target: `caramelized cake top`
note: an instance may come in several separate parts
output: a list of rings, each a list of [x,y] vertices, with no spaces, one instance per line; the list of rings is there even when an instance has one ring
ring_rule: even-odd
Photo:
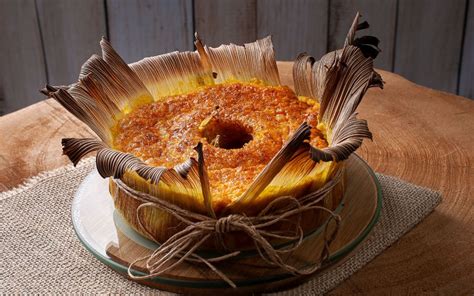
[[[203,143],[204,157],[214,200],[228,201],[238,198],[248,187],[257,175],[280,149],[296,129],[305,121],[312,127],[311,144],[318,147],[326,147],[327,143],[320,131],[316,129],[319,105],[304,97],[298,97],[288,86],[266,86],[260,83],[249,83],[228,82],[221,84],[204,87],[192,93],[167,97],[156,102],[138,107],[119,120],[113,129],[115,149],[135,155],[150,165],[172,167],[183,162],[196,152],[193,149],[199,141]]]

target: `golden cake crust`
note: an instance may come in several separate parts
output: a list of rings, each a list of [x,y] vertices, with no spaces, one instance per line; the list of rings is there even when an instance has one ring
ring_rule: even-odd
[[[197,143],[202,142],[215,208],[221,203],[227,204],[239,197],[262,169],[281,148],[290,135],[304,122],[314,127],[318,125],[317,119],[319,104],[305,97],[298,98],[292,89],[286,86],[266,86],[260,82],[249,83],[231,82],[201,88],[197,92],[163,98],[157,102],[139,107],[118,121],[114,129],[114,148],[135,155],[150,165],[172,167],[185,161]],[[311,144],[318,147],[326,147],[327,143],[319,129],[313,128],[310,140]]]

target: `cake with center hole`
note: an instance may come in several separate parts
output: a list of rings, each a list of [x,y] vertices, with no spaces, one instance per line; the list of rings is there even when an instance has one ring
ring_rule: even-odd
[[[324,193],[316,204],[332,212],[342,203],[344,182],[344,162],[362,143],[363,138],[371,138],[366,121],[357,118],[356,109],[369,86],[382,86],[381,77],[373,70],[373,60],[378,52],[378,39],[370,36],[356,38],[354,33],[366,23],[359,24],[357,16],[348,34],[343,48],[327,54],[317,61],[307,54],[298,55],[293,67],[294,89],[281,83],[270,37],[240,46],[231,44],[214,48],[205,46],[196,35],[196,51],[170,53],[152,57],[127,65],[106,39],[101,40],[102,56],[94,55],[83,65],[77,82],[71,85],[58,87],[47,86],[43,92],[56,100],[93,130],[99,138],[63,139],[63,151],[75,164],[88,153],[95,152],[97,169],[101,176],[110,179],[110,190],[116,209],[130,226],[145,237],[161,243],[186,228],[188,222],[159,206],[161,201],[190,217],[208,217],[216,221],[234,214],[244,218],[270,215],[270,208],[288,206],[277,202],[283,197],[291,197],[296,203],[303,202],[313,195]],[[287,231],[297,222],[297,229],[307,234],[321,226],[327,217],[324,211],[314,209],[282,221],[270,230],[276,233]],[[244,249],[252,247],[252,238],[238,232],[226,231],[226,249]],[[210,249],[222,248],[211,235],[200,247]],[[278,234],[268,240],[277,243]]]

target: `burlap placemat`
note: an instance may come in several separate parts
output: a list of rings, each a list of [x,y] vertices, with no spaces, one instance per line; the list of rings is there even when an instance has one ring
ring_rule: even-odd
[[[88,159],[75,168],[69,166],[43,174],[31,179],[23,185],[13,190],[0,194],[0,236],[1,240],[0,259],[0,293],[18,293],[23,292],[46,293],[72,293],[76,292],[99,293],[118,293],[122,294],[160,292],[127,280],[101,263],[81,245],[74,232],[71,220],[71,204],[74,193],[83,179],[93,167],[92,159]],[[377,174],[383,190],[383,206],[379,221],[367,239],[344,263],[333,269],[324,272],[303,285],[288,291],[281,292],[282,295],[311,295],[324,294],[335,287],[365,265],[418,223],[432,211],[441,201],[440,194],[429,189],[413,185],[392,177]]]

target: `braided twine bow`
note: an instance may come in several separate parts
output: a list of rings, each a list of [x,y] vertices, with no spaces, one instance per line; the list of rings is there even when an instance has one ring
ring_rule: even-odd
[[[251,238],[259,255],[266,263],[295,275],[308,275],[317,271],[329,257],[329,247],[337,234],[340,222],[340,216],[328,208],[318,205],[341,179],[343,169],[339,169],[331,180],[318,190],[298,199],[290,196],[282,196],[269,203],[258,215],[251,217],[243,215],[233,214],[217,219],[183,209],[175,205],[148,194],[134,190],[118,179],[116,180],[118,187],[127,192],[142,203],[137,209],[136,215],[140,226],[149,236],[153,237],[143,225],[141,218],[141,212],[146,208],[155,208],[165,211],[187,226],[172,236],[162,244],[155,240],[160,246],[150,254],[137,259],[128,266],[128,274],[130,278],[140,280],[152,278],[171,270],[185,261],[205,264],[223,280],[227,282],[231,287],[236,288],[236,284],[213,264],[239,255],[240,251],[229,251],[222,255],[204,258],[196,253],[200,246],[214,236],[221,245],[226,249],[223,237],[229,232],[239,231]],[[299,268],[288,264],[282,259],[282,255],[296,250],[303,242],[304,234],[300,224],[302,213],[313,210],[319,210],[330,215],[323,232],[324,244],[319,261],[309,267]],[[140,262],[145,262],[149,275],[138,275],[132,272],[134,266]],[[292,231],[267,230],[272,226],[278,223],[287,223],[293,227]],[[268,241],[272,239],[279,239],[292,243],[288,246],[283,248],[276,248]],[[331,232],[328,227],[331,221],[335,221],[335,226]]]

